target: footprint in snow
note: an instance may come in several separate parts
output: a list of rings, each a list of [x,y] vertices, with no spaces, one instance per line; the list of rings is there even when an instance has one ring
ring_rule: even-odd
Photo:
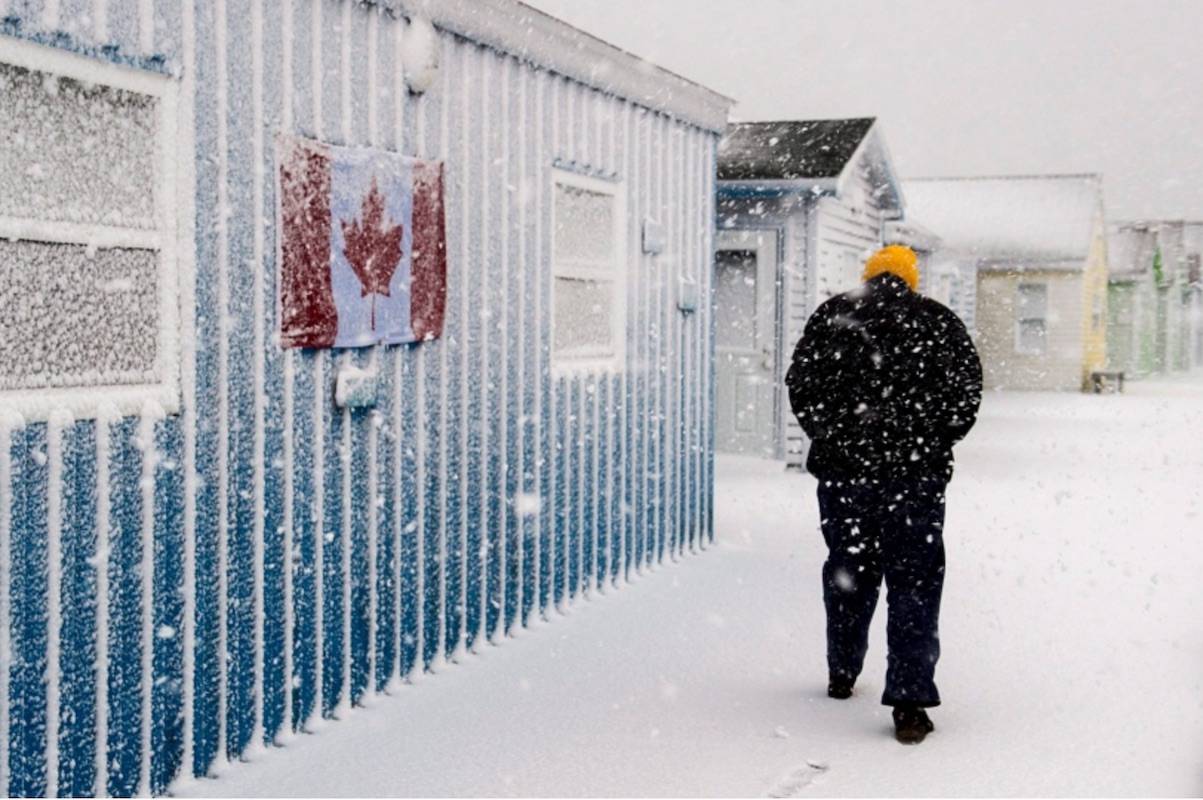
[[[828,770],[828,765],[824,762],[809,759],[804,765],[795,768],[775,784],[767,795],[772,798],[790,798],[800,796],[801,792],[812,784],[815,778]]]

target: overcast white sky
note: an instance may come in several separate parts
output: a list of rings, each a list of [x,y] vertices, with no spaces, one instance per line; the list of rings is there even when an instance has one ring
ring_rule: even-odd
[[[901,176],[1089,172],[1103,172],[1108,216],[1115,220],[1142,217],[1203,219],[1203,0],[670,0],[527,0],[530,4],[658,64],[740,100],[734,119],[793,119],[878,116]]]

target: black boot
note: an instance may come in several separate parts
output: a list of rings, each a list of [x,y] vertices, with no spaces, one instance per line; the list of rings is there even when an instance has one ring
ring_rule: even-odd
[[[896,740],[904,744],[917,744],[923,741],[927,734],[934,730],[934,726],[923,708],[916,706],[900,705],[894,707],[893,712]]]
[[[829,683],[827,691],[828,697],[841,700],[850,698],[853,692],[855,678],[849,678],[833,674],[829,678]]]

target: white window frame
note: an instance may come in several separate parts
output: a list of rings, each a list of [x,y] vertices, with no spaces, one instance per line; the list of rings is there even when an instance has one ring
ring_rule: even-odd
[[[29,421],[45,420],[58,408],[80,418],[98,418],[111,409],[120,414],[138,414],[150,404],[156,404],[167,414],[180,410],[180,259],[184,250],[179,235],[180,210],[177,177],[177,158],[195,158],[193,153],[177,147],[178,83],[170,76],[107,63],[56,48],[0,35],[0,63],[156,98],[156,125],[154,198],[155,229],[146,230],[108,225],[83,224],[0,215],[0,239],[90,246],[100,249],[124,248],[154,250],[158,255],[158,341],[154,383],[0,390],[0,409],[13,410]]]
[[[1047,282],[1024,281],[1017,284],[1015,290],[1015,314],[1014,337],[1014,349],[1017,354],[1032,356],[1042,356],[1047,353],[1048,323],[1049,318],[1048,309],[1049,287]],[[1044,292],[1044,312],[1042,317],[1021,317],[1021,306],[1020,299],[1024,289],[1029,287],[1041,287]],[[1038,348],[1025,348],[1022,344],[1022,326],[1025,321],[1040,321],[1043,325],[1042,347]]]
[[[557,168],[552,170],[551,187],[551,246],[552,262],[549,297],[551,334],[551,363],[553,372],[559,374],[583,371],[620,371],[625,363],[626,339],[627,240],[626,199],[622,184]],[[611,196],[614,200],[613,267],[610,272],[577,268],[561,263],[558,258],[555,238],[557,230],[556,208],[557,189],[560,185]],[[556,319],[555,282],[559,278],[612,282],[613,300],[611,307],[612,348],[583,349],[567,353],[556,352],[554,344]]]

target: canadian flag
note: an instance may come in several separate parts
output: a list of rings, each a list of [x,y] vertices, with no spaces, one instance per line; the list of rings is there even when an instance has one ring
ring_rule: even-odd
[[[280,335],[283,348],[363,347],[379,343],[394,344],[434,338],[441,335],[446,297],[446,248],[442,163],[420,160],[381,150],[335,146],[293,136],[280,136],[277,141],[278,170]]]

